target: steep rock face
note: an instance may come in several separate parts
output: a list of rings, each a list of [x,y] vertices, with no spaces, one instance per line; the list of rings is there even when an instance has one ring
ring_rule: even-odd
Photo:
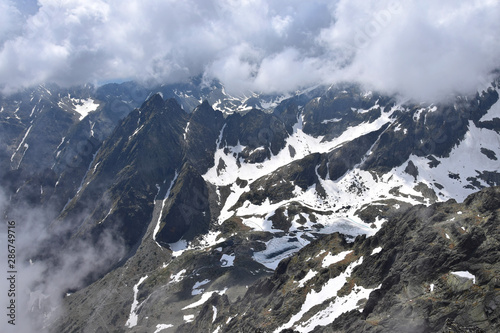
[[[85,86],[80,88],[62,89],[54,85],[41,85],[6,97],[1,97],[0,104],[2,112],[0,117],[9,125],[17,124],[22,130],[18,132],[13,132],[7,127],[4,133],[6,141],[15,144],[11,149],[11,165],[12,169],[40,170],[51,168],[54,161],[54,153],[62,139],[79,121],[81,114],[76,111],[77,100],[83,100],[90,97],[93,86]],[[71,99],[64,95],[74,95],[78,99]]]
[[[296,125],[299,115],[303,106],[310,102],[311,97],[307,97],[303,95],[299,95],[285,100],[275,107],[273,114],[279,118],[283,123],[288,133],[292,135],[294,125]]]
[[[242,206],[247,200],[253,204],[259,205],[268,200],[272,203],[276,203],[294,198],[295,185],[305,190],[314,184],[318,181],[318,176],[316,172],[317,165],[321,164],[322,155],[316,153],[307,156],[299,161],[293,162],[285,166],[280,168],[271,174],[260,178],[250,184],[250,191],[242,194],[236,205],[232,208],[237,208]]]
[[[318,170],[319,174],[324,178],[328,178],[332,180],[336,180],[343,176],[348,171],[352,169],[357,165],[363,165],[364,161],[373,151],[372,146],[377,144],[389,126],[386,124],[378,130],[359,137],[327,153]]]
[[[272,277],[262,280],[250,288],[242,300],[233,304],[225,313],[218,312],[221,332],[253,332],[261,330],[271,332],[366,332],[439,332],[449,326],[474,328],[478,331],[491,332],[498,331],[500,313],[496,304],[500,298],[498,272],[500,268],[496,255],[500,249],[498,211],[500,207],[500,187],[486,189],[472,195],[462,204],[451,201],[426,207],[416,206],[389,219],[378,233],[370,238],[358,237],[354,243],[346,243],[342,235],[332,234],[313,242],[291,257],[281,262]],[[193,325],[201,325],[202,316]],[[223,319],[235,317],[225,324]]]
[[[200,173],[205,173],[208,169],[214,165],[214,153],[217,148],[217,144],[224,121],[222,112],[214,110],[206,100],[202,104],[195,108],[191,114],[183,135],[185,147],[186,156]]]
[[[382,110],[389,109],[395,104],[391,98],[382,96],[369,92],[362,92],[358,87],[350,85],[345,87],[332,87],[321,96],[313,99],[304,106],[304,132],[316,136],[320,135],[325,136],[325,140],[330,140],[338,136],[348,128],[358,125],[363,122],[371,122],[380,116]]]
[[[62,88],[52,84],[47,84],[25,90],[9,96],[0,96],[0,126],[2,126],[2,145],[0,154],[5,155],[1,162],[6,164],[1,173],[6,181],[2,183],[4,190],[8,191],[11,198],[11,209],[21,208],[24,201],[55,213],[61,211],[71,197],[75,195],[93,157],[105,138],[110,134],[118,122],[143,100],[134,100],[127,89],[122,89],[120,97],[111,95],[107,86],[96,88],[91,85],[68,88]]]
[[[230,115],[227,119],[227,125],[225,128],[222,139],[224,143],[230,146],[236,146],[240,145],[246,147],[243,151],[238,153],[238,158],[243,158],[245,162],[254,163],[259,163],[271,157],[271,154],[277,154],[285,145],[285,140],[288,136],[285,125],[280,118],[272,114],[253,109],[243,115],[237,114]]]
[[[48,175],[54,162],[54,153],[62,138],[78,121],[78,114],[62,102],[58,93],[63,93],[58,87],[41,85],[9,96],[0,96],[0,108],[1,150],[0,154],[4,156],[0,163],[2,167],[0,172],[5,181],[2,185],[4,190],[12,197],[14,207],[18,203],[27,200],[31,204],[40,204],[47,201],[53,191],[54,183],[50,181],[45,181],[44,177]],[[26,183],[38,184],[38,195],[35,195],[33,186],[26,186]],[[83,88],[81,92],[74,91],[83,97],[88,93],[88,89]]]
[[[191,241],[195,236],[205,234],[209,231],[209,225],[211,217],[210,206],[208,199],[208,189],[203,179],[190,163],[185,163],[178,176],[168,198],[168,203],[162,213],[158,233],[155,239],[160,243],[166,246],[170,243],[174,243],[182,239],[186,241]]]
[[[145,229],[146,223],[150,218],[157,189],[154,184],[161,184],[167,179],[172,179],[176,169],[181,168],[183,156],[179,147],[187,120],[187,115],[174,100],[164,101],[159,95],[155,95],[139,108],[125,118],[95,156],[77,194],[67,206],[60,219],[79,220],[83,227],[79,232],[92,231],[95,226],[103,227],[121,225],[121,233],[130,246],[135,244]],[[84,212],[88,213],[82,218],[77,218]]]
[[[40,106],[43,108],[38,113],[36,118],[31,122],[29,134],[26,139],[19,144],[23,146],[12,157],[12,163],[17,164],[18,169],[20,167],[27,169],[36,169],[35,165],[41,169],[50,169],[53,163],[53,153],[61,142],[61,138],[75,122],[75,116],[57,107],[51,106]]]
[[[484,116],[494,103],[498,102],[498,91],[490,89],[472,99],[458,98],[453,105],[446,104],[433,106],[429,108],[423,108],[419,106],[406,106],[407,110],[400,110],[396,111],[397,120],[389,131],[385,132],[373,148],[373,153],[367,159],[362,168],[366,170],[376,170],[384,173],[395,167],[400,165],[409,158],[411,154],[418,156],[425,156],[448,157],[453,148],[459,144],[468,130],[470,121],[477,125],[479,119]]]

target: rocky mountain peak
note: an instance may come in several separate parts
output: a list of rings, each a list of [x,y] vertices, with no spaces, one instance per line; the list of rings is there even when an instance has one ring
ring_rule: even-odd
[[[164,107],[165,102],[161,93],[155,93],[145,100],[141,107],[141,109],[150,108],[155,108],[160,109]]]
[[[201,104],[193,110],[190,120],[197,122],[207,121],[207,127],[212,128],[215,123],[220,122],[223,118],[223,113],[219,110],[214,110],[213,108],[207,100],[204,100],[202,104]]]

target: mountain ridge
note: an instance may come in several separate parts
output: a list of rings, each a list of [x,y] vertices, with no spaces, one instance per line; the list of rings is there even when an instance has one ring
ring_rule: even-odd
[[[160,325],[172,325],[172,330],[198,331],[209,326],[213,331],[290,330],[349,331],[350,325],[380,330],[373,322],[384,322],[384,329],[404,329],[392,320],[382,320],[384,310],[396,312],[394,297],[400,293],[402,281],[376,270],[399,258],[397,253],[412,256],[386,233],[403,242],[410,235],[430,261],[440,257],[440,251],[428,253],[425,246],[437,238],[450,241],[454,248],[440,249],[447,255],[492,243],[496,230],[484,219],[479,223],[492,232],[488,243],[469,219],[455,229],[447,219],[484,214],[495,220],[497,189],[483,189],[500,185],[497,160],[500,127],[496,124],[499,87],[495,84],[476,96],[460,97],[450,104],[401,104],[393,97],[364,92],[357,85],[330,86],[283,100],[271,110],[233,107],[233,112],[216,108],[221,103],[207,98],[187,112],[185,104],[161,91],[150,94],[115,85],[101,88],[99,107],[81,119],[70,111],[73,122],[66,133],[50,138],[54,165],[45,174],[34,166],[31,176],[16,168],[7,172],[19,176],[10,186],[11,203],[10,214],[19,214],[15,206],[30,197],[33,205],[55,203],[51,229],[60,226],[67,230],[67,244],[83,239],[91,245],[109,233],[125,247],[109,260],[114,263],[63,298],[61,308],[68,311],[43,325],[57,332],[113,330],[132,332],[149,331]],[[487,330],[483,322],[468,319],[466,312],[422,321],[426,314],[419,306],[413,315],[419,322],[411,329],[439,331],[450,317],[457,326],[471,324]],[[438,280],[458,298],[464,284],[448,274],[442,279],[455,281],[450,285]],[[335,299],[345,301],[354,311],[333,318]],[[6,156],[21,144],[28,129],[19,132],[5,151]],[[481,284],[478,269],[447,263],[447,269],[470,270]],[[191,101],[196,94],[169,87],[175,96]],[[423,229],[423,215],[440,227],[430,233]],[[407,259],[408,267],[400,263],[402,275],[419,266]],[[265,296],[267,292],[282,292],[289,298]],[[429,281],[410,290],[430,288]],[[138,105],[134,108],[123,97],[127,95]],[[204,94],[222,93],[221,86]],[[315,258],[309,267],[304,255]],[[390,306],[380,308],[377,304],[386,300]],[[322,300],[319,304],[311,301],[316,295]],[[360,318],[355,307],[363,306]],[[384,262],[370,259],[383,256]],[[338,285],[343,278],[350,283]],[[139,96],[149,97],[139,103]]]

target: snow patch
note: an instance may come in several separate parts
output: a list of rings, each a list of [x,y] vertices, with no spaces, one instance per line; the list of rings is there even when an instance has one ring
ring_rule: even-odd
[[[187,323],[192,322],[194,319],[195,315],[193,314],[189,315],[185,315],[183,316],[183,320]]]
[[[134,133],[128,137],[128,141],[129,141],[143,129],[144,125],[144,124],[142,125],[134,131]]]
[[[220,295],[224,295],[227,290],[227,287],[226,289],[219,291],[213,291],[207,292],[203,294],[202,295],[199,301],[193,303],[182,308],[182,310],[185,310],[195,308],[204,304],[212,295],[216,293]]]
[[[299,283],[298,288],[300,288],[304,287],[305,283],[313,278],[317,275],[317,272],[311,270],[307,272],[306,276],[299,281],[297,282]]]
[[[292,135],[287,138],[285,148],[280,151],[277,155],[272,155],[271,158],[261,163],[254,164],[250,163],[243,163],[233,156],[233,153],[241,151],[244,147],[240,145],[236,146],[222,146],[222,136],[225,125],[221,131],[219,138],[216,142],[218,148],[214,157],[215,165],[206,172],[203,176],[205,180],[215,185],[222,186],[233,184],[237,178],[251,181],[274,171],[280,167],[289,163],[295,160],[299,160],[312,153],[326,153],[346,142],[373,131],[377,130],[388,122],[395,121],[390,118],[392,111],[383,113],[381,117],[372,122],[365,122],[353,127],[350,127],[338,137],[330,141],[323,142],[323,136],[313,137],[303,132],[303,116],[299,116],[297,122],[294,126]],[[218,172],[217,167],[220,158],[226,163],[226,169]],[[296,149],[296,153],[293,158],[290,156],[288,146],[292,146]],[[224,153],[226,148],[229,154]]]
[[[97,168],[101,162],[97,162],[99,163],[96,163],[93,169],[93,173],[92,171],[93,174],[96,172]]]
[[[91,112],[95,111],[98,108],[99,104],[95,102],[92,98],[84,99],[78,99],[72,98],[71,100],[73,103],[76,112],[80,114],[80,118],[79,119],[81,120]]]
[[[481,148],[485,148],[495,152],[497,156],[500,155],[500,136],[494,131],[482,128],[477,128],[473,122],[469,121],[468,130],[463,139],[458,145],[454,147],[447,158],[433,157],[440,162],[437,166],[430,168],[428,157],[418,157],[412,154],[408,161],[412,161],[419,171],[416,181],[412,176],[404,175],[404,170],[407,164],[406,162],[400,167],[393,169],[389,174],[397,174],[397,177],[404,179],[407,184],[413,184],[421,182],[434,190],[440,201],[445,201],[449,199],[454,199],[459,202],[463,202],[467,196],[478,190],[472,186],[466,187],[469,183],[466,178],[478,176],[478,171],[487,171],[496,172],[498,169],[498,161],[491,160],[481,152]],[[489,185],[482,180],[477,178],[481,185],[488,187]],[[436,188],[434,183],[438,183],[445,188],[442,189]],[[459,174],[458,178],[450,177],[450,174]]]
[[[324,124],[333,123],[339,122],[343,119],[341,118],[332,118],[334,119],[324,120],[320,123]]]
[[[212,305],[213,315],[212,323],[216,320],[217,314],[217,309],[216,307]]]
[[[420,120],[421,115],[426,109],[427,108],[422,108],[418,110],[414,113],[413,118],[414,121],[417,122]]]
[[[36,109],[36,104],[32,109],[32,110],[29,117],[31,118],[33,115]]]
[[[209,247],[217,245],[217,244],[225,241],[225,238],[220,237],[221,233],[220,231],[210,231],[210,232],[202,236],[202,237],[199,241],[200,247],[203,248]]]
[[[333,264],[341,261],[345,259],[348,254],[352,253],[352,251],[345,251],[334,255],[333,256],[330,252],[327,256],[326,255],[322,262],[322,267],[324,268],[328,267]]]
[[[171,279],[169,283],[177,283],[181,281],[184,277],[185,272],[186,274],[186,269],[184,269],[178,272],[178,273],[171,276]]]
[[[207,279],[204,280],[199,282],[196,282],[193,286],[191,295],[192,294],[193,296],[196,295],[203,293],[204,289],[200,287],[209,283],[211,281]]]
[[[189,250],[188,242],[185,240],[182,239],[177,242],[168,244],[168,245],[172,252],[172,256],[175,257],[177,257],[187,250]]]
[[[60,144],[57,146],[56,151],[59,151],[59,149],[64,142],[66,137],[62,137]]]
[[[157,223],[153,232],[153,239],[157,245],[161,248],[162,248],[160,244],[156,241],[156,236],[159,231],[161,223],[161,220],[163,213],[164,208],[170,194],[172,188],[176,181],[178,177],[178,173],[176,169],[174,177],[171,182],[169,187],[162,201],[162,205],[161,206]],[[158,190],[160,191],[159,187]]]
[[[380,108],[380,105],[378,104],[379,100],[377,100],[373,106],[368,109],[361,109],[351,108],[352,111],[361,114],[367,113],[375,109]]]
[[[190,122],[188,122],[184,130],[183,136],[184,140],[186,140],[186,136],[189,130],[189,128]]]
[[[109,210],[105,217],[97,223],[100,224],[106,220],[110,215],[112,213],[113,207],[113,205]]]
[[[154,333],[158,333],[164,330],[175,326],[171,325],[172,324],[158,324],[156,327],[156,331],[155,329]]]
[[[129,316],[129,317],[126,323],[126,326],[130,328],[135,327],[137,324],[138,319],[137,310],[139,306],[139,303],[137,299],[138,291],[139,286],[148,278],[147,274],[146,276],[142,277],[136,285],[135,284],[133,288],[134,294],[134,298],[133,302],[131,306],[131,310]]]
[[[451,274],[461,277],[473,280],[473,284],[477,283],[476,282],[476,277],[474,275],[467,271],[457,271],[455,272],[451,272]]]
[[[175,257],[180,256],[184,252],[190,250],[204,249],[215,246],[217,244],[225,241],[226,238],[220,237],[221,233],[220,231],[209,231],[208,233],[203,235],[196,241],[197,245],[193,244],[196,242],[190,244],[185,240],[182,239],[175,243],[168,244],[173,253],[171,254]]]
[[[28,129],[24,135],[22,140],[21,141],[16,150],[11,157],[11,161],[12,163],[15,157],[15,156],[21,148],[22,147],[24,146],[25,142],[26,139],[30,132],[32,128],[32,124]],[[20,162],[18,165],[18,169],[20,164]]]
[[[315,258],[320,256],[327,251],[324,249],[322,249],[315,257]]]
[[[220,260],[220,262],[223,264],[220,266],[225,267],[229,267],[234,266],[235,255],[233,254],[231,255],[223,254]]]

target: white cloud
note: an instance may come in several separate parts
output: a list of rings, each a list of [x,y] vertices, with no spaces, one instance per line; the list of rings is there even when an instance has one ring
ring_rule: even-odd
[[[113,230],[103,232],[95,242],[76,238],[68,240],[67,234],[75,231],[69,220],[64,224],[53,223],[58,214],[51,208],[34,207],[26,203],[18,203],[18,207],[11,206],[8,198],[0,186],[0,210],[4,212],[8,211],[8,221],[15,221],[14,233],[15,239],[11,238],[11,243],[15,248],[15,262],[13,268],[7,265],[11,264],[7,260],[1,261],[0,266],[3,272],[14,270],[15,280],[16,326],[2,324],[2,332],[10,333],[47,332],[46,325],[62,315],[62,300],[66,292],[84,287],[88,282],[90,278],[95,279],[102,273],[107,271],[122,258],[125,253],[125,248],[121,239],[117,239],[116,234]],[[4,227],[0,229],[0,238],[7,249],[8,230],[4,221]],[[6,297],[6,292],[0,300],[0,306],[6,309],[12,297]],[[10,282],[4,277],[0,282],[0,288],[5,291],[9,290]],[[63,245],[63,239],[67,240]]]
[[[438,98],[453,91],[461,92],[473,89],[493,69],[499,67],[500,41],[494,34],[500,27],[500,3],[496,1],[478,0],[463,2],[448,0],[437,2],[429,0],[373,1],[359,0],[317,1],[279,0],[275,1],[253,0],[242,1],[228,0],[195,1],[133,0],[124,2],[117,0],[40,0],[38,11],[33,10],[33,0],[23,0],[24,5],[7,0],[0,0],[1,15],[16,19],[4,20],[0,28],[0,84],[8,90],[47,81],[68,85],[87,82],[129,78],[157,82],[176,82],[205,72],[205,77],[219,77],[232,92],[255,90],[267,92],[290,91],[313,83],[332,83],[338,80],[355,80],[388,92],[398,92],[420,99]]]
[[[499,28],[500,3],[496,2],[478,1],[471,3],[448,1],[436,3],[428,1],[415,2],[405,1],[394,4],[388,3],[377,8],[372,8],[366,13],[359,12],[339,13],[340,17],[350,16],[360,25],[353,29],[351,23],[339,21],[333,28],[332,35],[338,34],[338,40],[349,36],[351,44],[354,48],[350,65],[343,73],[350,79],[359,79],[377,88],[391,92],[397,92],[420,99],[433,99],[440,98],[454,92],[465,92],[473,90],[486,78],[489,72],[499,66],[500,42],[494,35]],[[356,7],[360,0],[348,3]]]
[[[274,29],[279,36],[281,36],[286,35],[286,31],[294,19],[288,15],[284,17],[277,15],[271,18],[271,20],[273,29]]]
[[[329,70],[326,61],[316,57],[305,57],[295,48],[288,48],[277,54],[270,55],[262,60],[257,74],[253,82],[252,89],[258,91],[265,90],[271,92],[292,91],[298,88],[311,86],[319,82],[325,82],[325,70]]]
[[[22,16],[20,11],[16,8],[14,3],[10,0],[0,0],[0,43],[2,43],[9,38],[18,34],[22,26],[20,21]]]

